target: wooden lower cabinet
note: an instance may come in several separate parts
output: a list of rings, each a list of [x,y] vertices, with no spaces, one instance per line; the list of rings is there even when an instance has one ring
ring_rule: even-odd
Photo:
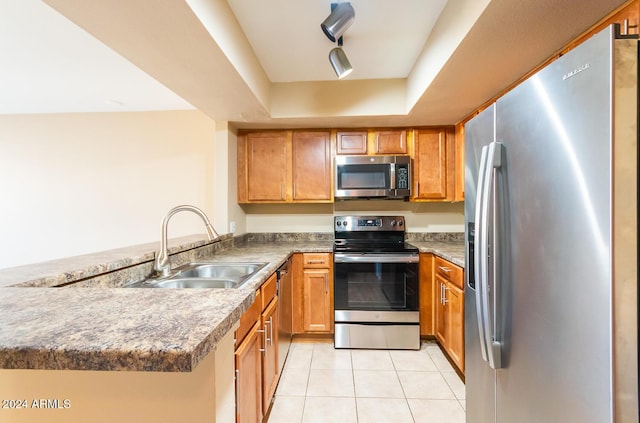
[[[419,261],[419,301],[420,323],[420,336],[434,336],[434,320],[435,312],[434,307],[435,303],[433,293],[434,293],[433,264],[434,259],[433,254],[427,253],[421,253]]]
[[[236,343],[235,357],[236,375],[236,422],[243,422],[252,423],[261,422],[263,418],[267,414],[275,393],[276,387],[280,376],[278,356],[278,313],[279,301],[276,290],[276,275],[272,274],[256,292],[256,297],[254,302],[240,318],[240,327],[235,331]]]
[[[305,269],[303,273],[304,311],[303,309],[303,326],[305,332],[331,332],[332,328],[332,310],[331,301],[333,296],[329,284],[330,277],[328,269]]]
[[[293,255],[293,302],[292,325],[294,334],[332,334],[334,330],[333,270],[333,259],[331,253],[305,253]]]
[[[464,294],[463,269],[439,257],[434,259],[434,275],[435,291],[434,300],[435,322],[434,326],[436,339],[460,371],[464,373]]]
[[[264,332],[262,350],[262,414],[266,415],[274,396],[279,377],[278,358],[278,299],[276,296],[262,314],[262,329]]]
[[[235,352],[236,380],[236,422],[241,423],[254,423],[262,421],[263,414],[262,399],[262,355],[261,351],[262,335],[259,331],[261,326],[260,322],[256,322]]]

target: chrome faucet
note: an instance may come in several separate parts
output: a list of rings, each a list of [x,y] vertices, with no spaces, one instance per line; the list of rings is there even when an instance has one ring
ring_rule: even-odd
[[[167,237],[167,229],[168,223],[171,217],[178,212],[183,211],[190,211],[198,215],[202,219],[205,224],[209,240],[212,240],[220,236],[219,235],[211,224],[205,213],[197,207],[189,205],[180,205],[171,209],[163,219],[162,224],[161,242],[160,249],[155,260],[154,269],[159,276],[165,277],[170,275],[171,265],[168,254]]]

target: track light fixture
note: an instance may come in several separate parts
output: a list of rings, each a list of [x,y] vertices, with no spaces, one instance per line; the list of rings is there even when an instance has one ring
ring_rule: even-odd
[[[341,46],[339,46],[331,50],[329,54],[329,59],[334,71],[338,77],[338,79],[342,79],[351,73],[353,69],[348,59]]]
[[[355,12],[350,2],[345,2],[343,3],[332,4],[332,10],[330,15],[322,22],[321,27],[326,36],[333,42],[336,42],[349,27],[353,23],[355,16]]]
[[[350,2],[344,2],[342,3],[331,3],[331,13],[321,24],[321,28],[326,36],[333,42],[337,41],[338,47],[332,49],[329,54],[329,59],[332,67],[339,79],[342,79],[351,73],[353,69],[345,53],[342,48],[343,42],[342,34],[351,26],[355,18],[355,12]]]

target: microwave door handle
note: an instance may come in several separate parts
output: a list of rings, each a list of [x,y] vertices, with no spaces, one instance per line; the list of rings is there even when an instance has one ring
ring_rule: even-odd
[[[392,162],[389,166],[390,179],[388,188],[394,190],[394,192],[397,186],[396,183],[396,164]]]

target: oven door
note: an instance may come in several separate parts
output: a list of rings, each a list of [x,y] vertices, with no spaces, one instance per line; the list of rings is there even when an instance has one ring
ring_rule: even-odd
[[[334,258],[334,294],[335,310],[388,311],[419,311],[418,280],[418,253],[335,253]]]

